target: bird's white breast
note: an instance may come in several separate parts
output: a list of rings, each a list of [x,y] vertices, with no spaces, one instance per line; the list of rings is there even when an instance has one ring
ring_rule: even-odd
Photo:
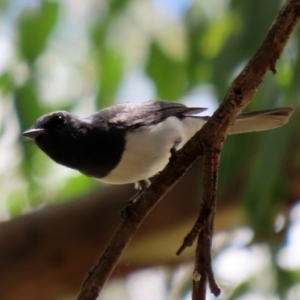
[[[170,150],[175,144],[177,145],[176,149],[179,150],[203,125],[205,121],[199,118],[191,117],[186,117],[182,119],[178,119],[177,117],[170,117],[159,123],[148,126],[139,127],[128,132],[126,136],[126,146],[121,160],[115,169],[108,174],[105,178],[101,178],[101,181],[109,183],[117,184],[134,183],[151,177],[162,171],[167,164],[171,155]]]

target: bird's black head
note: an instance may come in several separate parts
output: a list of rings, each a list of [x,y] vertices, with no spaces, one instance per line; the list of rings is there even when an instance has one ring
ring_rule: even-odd
[[[63,111],[58,111],[43,116],[38,119],[31,128],[23,133],[24,137],[35,142],[39,148],[43,151],[55,161],[61,164],[68,165],[68,160],[71,159],[73,150],[72,149],[76,148],[76,143],[83,128],[78,128],[81,123],[79,118],[67,112]]]
[[[81,118],[67,112],[59,111],[42,116],[35,122],[31,129],[24,132],[23,136],[35,142],[40,149],[51,158],[58,163],[77,170],[89,176],[97,178],[101,178],[105,176],[117,165],[121,158],[126,144],[125,140],[126,130],[112,125],[110,127],[107,118],[98,115],[94,115],[88,118]]]

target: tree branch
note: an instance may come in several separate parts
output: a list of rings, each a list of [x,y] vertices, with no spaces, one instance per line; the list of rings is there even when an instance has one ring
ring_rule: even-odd
[[[95,267],[89,272],[77,300],[91,300],[96,298],[115,267],[119,258],[141,223],[152,209],[183,175],[192,163],[204,152],[205,171],[203,201],[201,211],[198,219],[205,225],[200,232],[198,240],[200,244],[196,253],[196,273],[200,273],[200,280],[194,280],[194,299],[204,299],[206,282],[208,280],[213,293],[218,296],[219,290],[214,281],[211,267],[210,246],[213,228],[214,213],[216,205],[216,182],[219,160],[219,155],[229,124],[233,122],[236,116],[250,101],[265,74],[269,70],[276,72],[275,68],[276,62],[283,50],[300,16],[300,0],[290,0],[284,6],[280,12],[263,43],[256,53],[232,84],[223,102],[202,129],[172,159],[163,172],[157,177],[148,190],[144,191],[130,208],[129,215],[122,221],[113,238]],[[208,249],[201,255],[201,249]],[[196,223],[198,229],[203,227]]]
[[[233,122],[237,115],[250,101],[257,89],[267,71],[271,70],[275,75],[276,71],[276,62],[279,58],[288,40],[300,17],[300,0],[292,0],[287,2],[281,10],[263,42],[253,57],[233,82],[223,102],[206,124],[202,128],[200,137],[203,143],[204,155],[204,178],[203,180],[204,188],[202,200],[202,208],[195,226],[189,234],[189,236],[194,236],[198,228],[204,227],[199,235],[196,256],[195,271],[202,275],[200,281],[194,281],[193,290],[193,300],[205,299],[206,289],[206,276],[209,283],[211,292],[216,296],[220,295],[220,290],[216,284],[214,279],[210,252],[211,242],[211,238],[213,234],[213,226],[216,203],[216,187],[217,175],[219,164],[219,156],[225,139],[228,126]],[[184,245],[179,248],[182,252]]]

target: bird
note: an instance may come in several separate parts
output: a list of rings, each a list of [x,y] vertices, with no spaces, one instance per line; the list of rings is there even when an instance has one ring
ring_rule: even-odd
[[[150,179],[164,169],[173,153],[181,149],[208,120],[210,116],[198,116],[208,108],[196,107],[188,107],[183,104],[176,102],[149,100],[151,101],[121,103],[103,109],[85,118],[80,117],[65,111],[57,111],[44,115],[37,119],[31,128],[23,132],[23,136],[32,141],[48,156],[57,163],[76,170],[88,176],[109,184],[123,184],[134,183],[139,190],[150,186]],[[228,135],[274,129],[287,123],[293,111],[292,107],[283,107],[239,114],[233,123],[229,125]]]

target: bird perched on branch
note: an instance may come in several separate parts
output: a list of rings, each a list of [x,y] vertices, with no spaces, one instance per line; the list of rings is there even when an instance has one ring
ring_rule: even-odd
[[[30,129],[24,132],[23,136],[35,142],[38,147],[56,162],[67,167],[75,169],[86,175],[107,183],[116,184],[137,183],[141,186],[147,186],[149,179],[164,169],[168,162],[172,152],[181,149],[190,138],[205,124],[209,117],[194,115],[206,110],[206,108],[188,107],[180,103],[160,101],[150,101],[139,103],[122,103],[101,110],[85,119],[64,111],[59,111],[47,114],[39,118]],[[274,129],[287,123],[294,109],[285,107],[240,114],[229,127],[228,134],[236,134]]]

